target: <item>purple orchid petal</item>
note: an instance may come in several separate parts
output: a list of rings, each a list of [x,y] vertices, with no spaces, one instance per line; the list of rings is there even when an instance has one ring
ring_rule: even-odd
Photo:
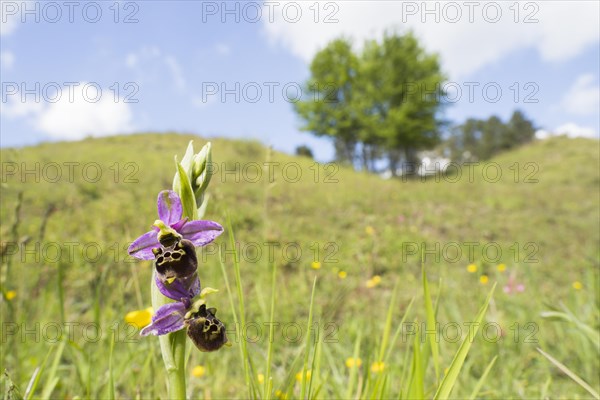
[[[157,274],[155,274],[155,282],[161,294],[173,300],[180,301],[183,299],[190,299],[196,296],[200,293],[200,282],[196,273],[186,278],[177,278],[170,284],[166,284],[162,282]]]
[[[179,232],[184,225],[188,222],[188,218],[184,218],[171,225],[170,226],[170,227],[178,232]]]
[[[146,260],[153,260],[155,257],[152,251],[153,248],[161,247],[157,239],[157,232],[153,230],[146,233],[139,237],[129,246],[128,251],[129,255],[139,259]]]
[[[174,191],[166,190],[160,192],[158,196],[157,203],[158,213],[159,219],[163,221],[166,225],[170,225],[180,220],[183,212],[181,201],[178,196]]]
[[[215,222],[206,220],[197,220],[188,222],[178,231],[184,238],[191,241],[195,247],[203,246],[211,242],[223,232],[223,227],[219,224]]]
[[[186,308],[184,304],[179,302],[164,305],[160,307],[152,318],[152,323],[141,330],[140,334],[141,336],[154,335],[162,335],[176,331],[184,328],[184,317],[186,312]]]

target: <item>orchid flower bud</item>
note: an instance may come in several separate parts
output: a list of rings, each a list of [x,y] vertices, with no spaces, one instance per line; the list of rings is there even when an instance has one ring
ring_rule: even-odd
[[[212,159],[211,144],[209,141],[201,150],[198,154],[194,155],[192,165],[192,169],[191,180],[198,207],[201,206],[204,193],[210,182],[212,174]]]
[[[188,215],[193,211],[195,217],[199,217],[199,210],[205,209],[205,193],[212,175],[212,164],[211,143],[209,142],[203,146],[199,153],[194,153],[193,143],[191,140],[185,154],[181,162],[176,162],[177,168],[173,183],[173,190],[179,195]]]

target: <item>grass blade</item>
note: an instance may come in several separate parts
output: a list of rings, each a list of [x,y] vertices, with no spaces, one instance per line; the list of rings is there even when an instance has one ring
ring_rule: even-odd
[[[240,334],[245,329],[245,311],[243,293],[241,282],[240,266],[239,261],[239,256],[236,249],[234,236],[229,215],[227,218],[227,224],[230,246],[231,244],[233,250],[234,266],[236,281],[236,286],[238,298],[238,303],[239,321],[236,311],[232,292],[221,253],[219,258],[223,274],[230,300],[235,324],[240,327]],[[254,384],[251,380],[249,365],[249,357],[246,340],[241,336],[241,342],[240,351],[241,359],[244,365],[244,370],[245,380],[249,398],[254,398],[253,391]]]
[[[424,399],[424,377],[422,361],[421,356],[420,339],[420,335],[417,331],[417,334],[415,334],[413,346],[413,360],[410,381],[408,391],[408,399]]]
[[[439,380],[439,352],[436,320],[434,308],[430,296],[427,278],[424,265],[422,261],[422,274],[424,297],[426,312],[426,338],[428,335],[432,355],[435,372],[436,382]]]
[[[496,362],[498,356],[495,356],[490,363],[489,363],[484,372],[478,381],[469,398],[471,400],[475,399],[484,383],[487,376]]]
[[[311,332],[313,313],[314,297],[316,285],[316,276],[313,281],[311,297],[307,327],[307,334],[305,348],[304,360],[302,376],[301,395],[301,399],[305,399],[307,379],[307,371],[310,348]],[[309,380],[312,382],[312,370],[311,375]]]
[[[558,368],[569,377],[589,393],[596,399],[600,400],[600,395],[586,382],[576,374],[563,364],[539,348],[537,348],[538,351]]]
[[[475,325],[473,333],[469,332],[467,336],[456,353],[447,373],[443,379],[435,394],[434,399],[448,399],[456,382],[472,343],[470,339],[474,338],[484,317],[493,294],[496,286],[495,283],[488,295],[484,304],[481,308],[476,318],[474,325]]]
[[[52,392],[56,386],[60,379],[56,376],[58,368],[66,343],[65,341],[62,341],[59,346],[57,350],[47,378],[44,387],[42,391],[42,398],[46,399],[51,397]]]
[[[23,399],[18,388],[14,383],[5,369],[2,378],[0,378],[0,382],[5,382],[2,386],[5,390],[4,389],[3,400],[21,400]]]
[[[357,380],[358,368],[350,368],[350,374],[348,386],[345,398],[348,399],[353,398],[352,393],[354,389],[354,386]],[[359,358],[360,350],[361,339],[360,332],[356,339],[353,354],[353,359],[356,360]]]
[[[53,350],[53,347],[51,347],[45,357],[41,365],[35,369],[33,374],[29,382],[24,395],[24,399],[31,399],[36,389],[40,379],[41,375],[44,370],[48,360]]]
[[[376,361],[382,361],[384,357],[389,340],[391,329],[393,314],[394,309],[395,311],[395,306],[397,294],[399,286],[399,280],[397,280],[391,297],[388,309],[384,330],[380,349],[379,353],[379,357]]]
[[[117,333],[116,331],[113,331],[111,338],[109,354],[109,372],[108,370],[109,375],[108,396],[109,400],[113,400],[116,398],[115,393],[114,377],[113,368],[113,358],[115,341],[116,341],[115,337]]]
[[[266,372],[263,395],[267,400],[270,399],[273,385],[271,374],[272,354],[273,350],[274,332],[274,316],[275,308],[276,286],[276,268],[275,263],[272,263],[272,277],[271,300],[270,320],[269,333],[269,339],[267,355],[267,362],[265,370]]]

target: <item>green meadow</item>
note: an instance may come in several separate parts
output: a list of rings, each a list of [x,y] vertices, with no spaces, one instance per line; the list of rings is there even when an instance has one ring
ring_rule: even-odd
[[[532,143],[474,166],[454,166],[446,176],[389,180],[335,164],[319,164],[310,159],[272,151],[258,142],[212,139],[214,171],[205,218],[222,223],[226,231],[212,244],[198,250],[201,286],[220,290],[208,300],[227,327],[231,347],[204,354],[189,344],[187,391],[189,398],[497,398],[592,398],[600,387],[599,308],[600,178],[598,141],[559,137]],[[207,139],[174,133],[121,136],[2,150],[1,223],[2,395],[6,398],[167,398],[164,368],[157,337],[139,337],[139,329],[125,321],[129,312],[150,308],[152,263],[127,257],[126,247],[157,220],[156,197],[159,191],[171,188],[175,169],[174,155],[181,159],[190,139],[199,148]]]

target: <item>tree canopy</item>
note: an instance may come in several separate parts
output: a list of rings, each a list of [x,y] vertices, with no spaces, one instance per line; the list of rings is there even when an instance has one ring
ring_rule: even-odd
[[[302,129],[318,136],[327,136],[333,139],[338,160],[355,165],[359,160],[364,170],[374,170],[375,160],[387,158],[391,172],[395,173],[400,161],[414,162],[417,151],[435,146],[439,142],[441,121],[439,114],[443,101],[442,83],[445,78],[441,71],[437,55],[426,53],[412,33],[403,35],[386,34],[381,41],[372,40],[365,43],[360,54],[355,53],[349,40],[342,38],[333,41],[316,54],[310,66],[311,75],[305,85],[308,96],[295,104],[296,110],[305,123]]]
[[[534,139],[536,129],[532,121],[528,120],[524,114],[517,109],[506,123],[496,116],[492,116],[486,120],[473,119],[469,119],[462,124],[454,128],[451,137],[446,141],[445,146],[448,150],[452,159],[458,161],[465,161],[486,160],[503,151],[509,150],[524,144]]]

